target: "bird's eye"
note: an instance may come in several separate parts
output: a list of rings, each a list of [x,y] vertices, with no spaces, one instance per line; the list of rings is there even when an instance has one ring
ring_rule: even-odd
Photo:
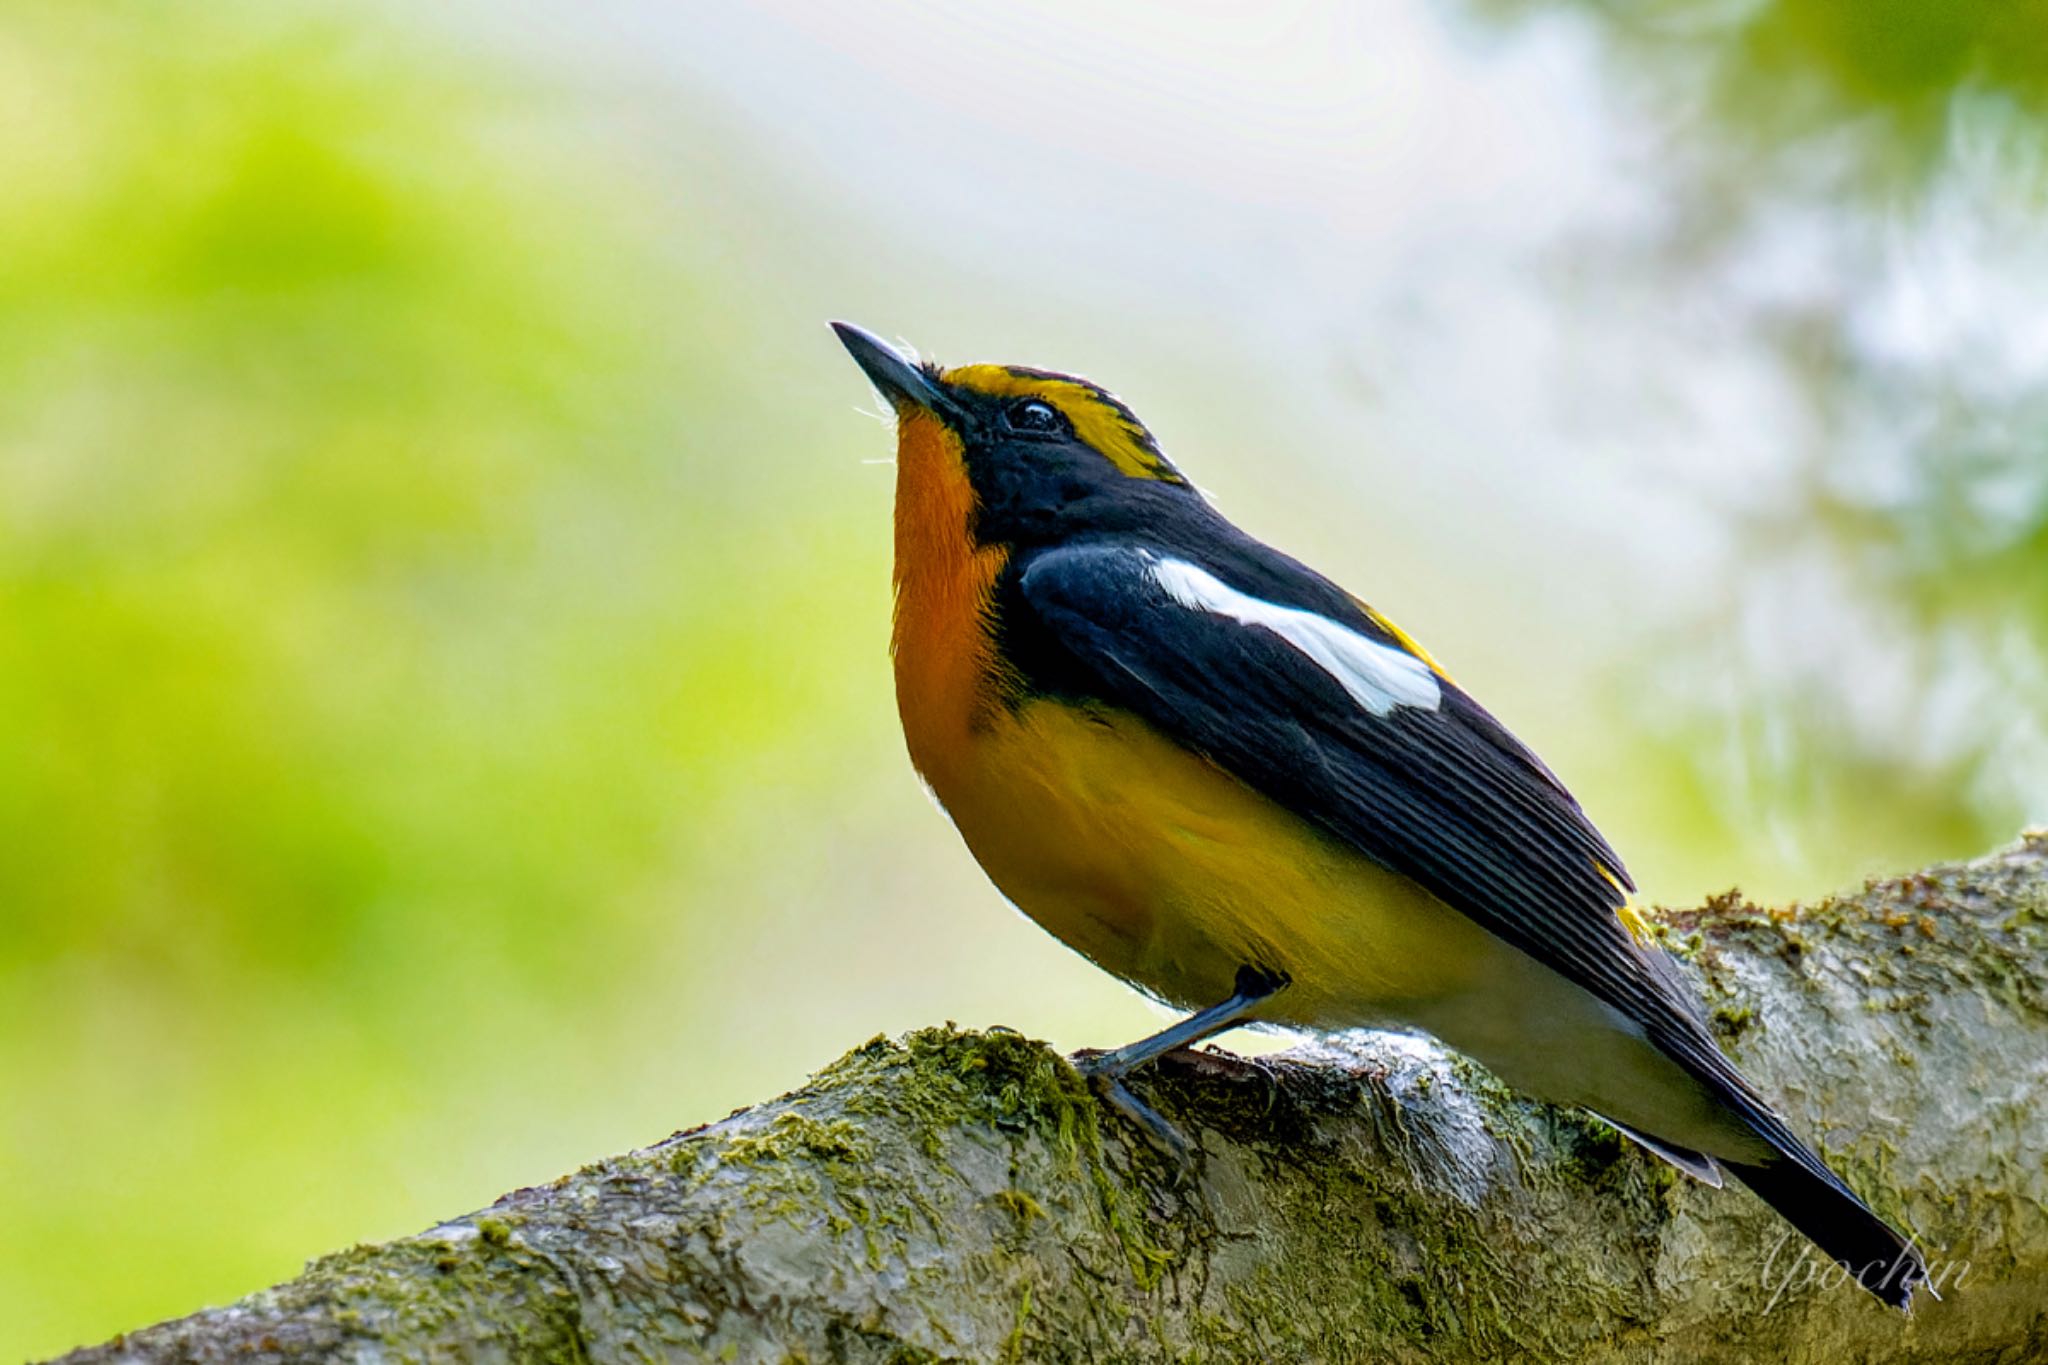
[[[1006,412],[1007,421],[1012,430],[1031,433],[1050,433],[1060,431],[1064,426],[1063,418],[1054,406],[1042,400],[1025,400],[1011,405]]]

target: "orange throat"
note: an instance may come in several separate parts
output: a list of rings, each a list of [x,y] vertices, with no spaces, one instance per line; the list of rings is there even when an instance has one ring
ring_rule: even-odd
[[[999,675],[989,628],[990,594],[1007,557],[1003,549],[977,546],[971,531],[975,502],[959,436],[930,414],[909,411],[899,416],[899,445],[894,520],[894,617],[892,651],[899,711],[912,761],[943,801],[953,778],[963,772],[976,726],[994,700]]]

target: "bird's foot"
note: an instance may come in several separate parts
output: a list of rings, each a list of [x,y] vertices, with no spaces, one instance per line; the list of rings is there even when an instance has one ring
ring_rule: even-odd
[[[1192,1164],[1193,1147],[1174,1125],[1135,1095],[1124,1082],[1129,1069],[1116,1052],[1075,1054],[1074,1064],[1088,1081],[1091,1089],[1110,1106],[1135,1125],[1154,1147],[1183,1169]]]

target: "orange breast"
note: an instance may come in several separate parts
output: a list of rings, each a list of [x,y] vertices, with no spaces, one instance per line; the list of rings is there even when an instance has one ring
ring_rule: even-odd
[[[958,436],[929,414],[911,413],[900,418],[894,530],[895,615],[892,646],[899,711],[912,761],[942,800],[970,776],[975,725],[993,702],[999,677],[987,626],[991,590],[1006,558],[1004,550],[976,547],[969,531],[974,502]]]

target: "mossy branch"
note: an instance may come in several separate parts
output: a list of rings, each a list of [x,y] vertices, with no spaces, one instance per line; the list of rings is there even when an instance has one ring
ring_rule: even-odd
[[[1019,1035],[934,1029],[856,1048],[798,1091],[400,1241],[333,1254],[277,1288],[68,1357],[72,1362],[341,1360],[714,1361],[1145,1360],[1650,1361],[2038,1360],[2048,1349],[2048,836],[1976,863],[1928,871],[1797,911],[1760,910],[1732,895],[1665,921],[1701,979],[1732,1050],[1867,1197],[1920,1234],[1944,1297],[1903,1319],[1845,1284],[1751,1196],[1689,1184],[1589,1119],[1514,1098],[1480,1070],[1413,1040],[1382,1037],[1292,1052],[1261,1067],[1216,1055],[1175,1058],[1137,1086],[1200,1146],[1192,1172],[1173,1170],[1103,1107],[1059,1054]]]

